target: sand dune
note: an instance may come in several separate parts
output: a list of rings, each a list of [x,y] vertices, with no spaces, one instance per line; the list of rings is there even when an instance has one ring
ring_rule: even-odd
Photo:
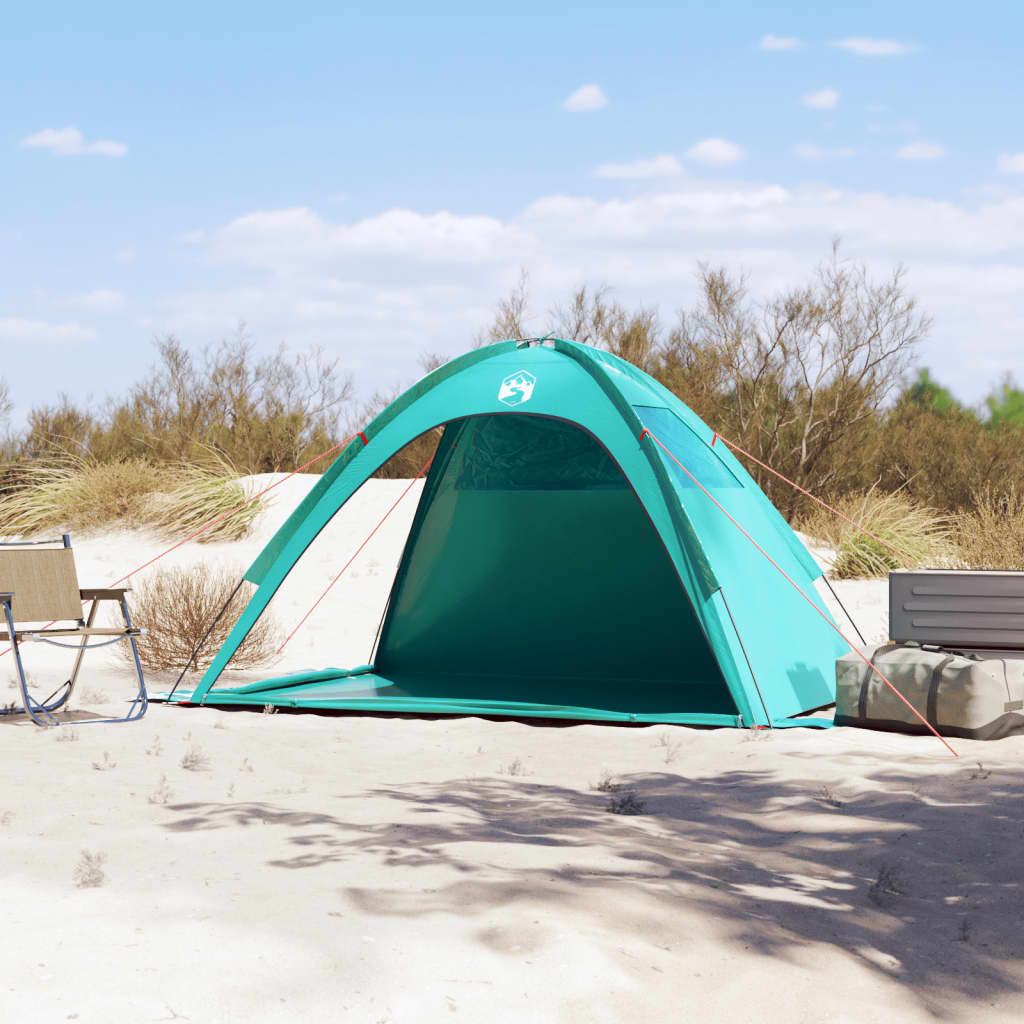
[[[0,809],[4,952],[0,1016],[11,1021],[483,1021],[725,1020],[740,1021],[1011,1020],[1024,1014],[1020,848],[1024,838],[1024,736],[992,743],[956,741],[957,761],[935,740],[844,729],[764,732],[383,717],[221,711],[156,705],[140,724],[42,729],[12,719],[0,723],[0,756],[7,785]],[[411,494],[284,652],[279,669],[365,661],[413,510]],[[367,485],[321,537],[271,606],[284,631],[294,625],[405,485],[399,480]],[[315,478],[295,478],[279,489],[251,539],[234,545],[188,545],[167,558],[169,565],[203,560],[245,567]],[[75,540],[83,586],[109,582],[162,547],[151,536],[113,534]],[[81,685],[84,713],[118,709],[132,689],[127,663],[102,650],[87,659]],[[884,583],[843,584],[839,594],[862,628],[875,638],[885,630]],[[64,677],[66,653],[29,646],[25,658],[40,690]],[[73,877],[84,851],[101,856],[102,885],[80,888]],[[606,805],[630,790],[645,805],[640,815],[612,815]],[[606,774],[618,793],[593,789]]]

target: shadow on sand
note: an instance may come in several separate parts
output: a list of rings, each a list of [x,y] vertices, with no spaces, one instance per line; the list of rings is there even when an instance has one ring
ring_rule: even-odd
[[[715,778],[693,779],[666,771],[620,778],[646,805],[646,814],[628,817],[607,813],[608,795],[531,782],[528,778],[482,778],[371,791],[368,795],[394,809],[387,819],[368,825],[345,819],[345,805],[362,797],[338,797],[337,813],[295,812],[262,803],[183,804],[167,808],[179,816],[164,826],[174,832],[256,825],[284,828],[295,855],[268,861],[273,869],[299,870],[374,858],[386,869],[449,868],[456,879],[436,890],[394,885],[400,872],[382,870],[380,887],[346,889],[347,896],[366,913],[412,918],[439,912],[478,916],[526,897],[571,906],[578,914],[606,915],[624,889],[622,928],[640,934],[663,933],[695,913],[715,917],[744,949],[771,957],[788,957],[800,947],[838,947],[870,969],[911,988],[933,1016],[947,1016],[949,998],[987,1001],[1022,989],[1024,772],[968,766],[938,780],[889,769],[858,779],[855,796],[831,792],[814,779],[780,782],[767,771],[731,771]],[[507,869],[501,861],[510,846],[517,848]],[[538,849],[525,857],[522,844]]]

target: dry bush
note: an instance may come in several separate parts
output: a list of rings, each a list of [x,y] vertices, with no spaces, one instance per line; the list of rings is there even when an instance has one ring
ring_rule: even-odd
[[[795,524],[798,530],[826,543],[836,551],[831,576],[843,579],[880,577],[895,569],[947,564],[954,560],[953,521],[930,508],[919,506],[903,493],[888,494],[870,491],[837,498],[833,503],[838,510],[866,529],[861,530],[818,506]],[[869,533],[886,543],[880,545]]]
[[[154,569],[130,597],[130,606],[134,625],[147,631],[137,642],[140,658],[145,668],[151,670],[181,670],[235,588],[242,573],[242,569],[212,568],[201,564],[190,568]],[[257,622],[232,659],[232,668],[249,668],[264,665],[274,656],[279,631],[269,613],[265,613]],[[196,660],[196,668],[201,669],[209,665],[243,611],[248,597],[247,588],[243,586],[216,625]],[[118,645],[119,653],[127,659],[131,658],[130,646]]]
[[[105,462],[68,454],[20,463],[9,472],[6,488],[0,497],[0,536],[30,537],[67,530],[91,531],[111,527],[152,527],[170,538],[183,536],[243,503],[246,497],[233,466],[209,451],[207,465],[179,464],[159,466],[140,459]],[[199,540],[234,540],[246,535],[261,507],[257,500],[207,531]]]
[[[339,441],[339,418],[352,394],[352,380],[318,350],[293,355],[282,348],[267,357],[258,357],[242,325],[234,337],[193,352],[171,336],[157,341],[157,361],[144,378],[132,387],[127,398],[108,399],[98,412],[80,407],[63,394],[55,406],[32,409],[20,449],[25,458],[52,457],[56,451],[75,450],[105,463],[138,459],[161,463],[203,461],[204,450],[213,447],[246,473],[289,471]]]
[[[881,489],[891,491],[901,489],[919,503],[953,512],[968,511],[974,507],[976,495],[990,489],[995,493],[1017,486],[1024,486],[1024,437],[1020,429],[1011,425],[989,426],[968,410],[952,409],[942,415],[920,408],[911,401],[903,401],[889,414],[875,442],[871,480],[878,480]]]
[[[959,516],[956,525],[956,536],[959,558],[964,568],[1024,571],[1024,493],[1013,487],[1009,492],[999,493],[988,487],[973,496],[974,510]]]

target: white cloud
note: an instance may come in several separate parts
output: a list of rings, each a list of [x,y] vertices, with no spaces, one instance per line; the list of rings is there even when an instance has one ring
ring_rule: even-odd
[[[565,110],[573,112],[586,112],[599,110],[607,106],[609,101],[599,85],[591,83],[582,85],[575,90],[564,100],[562,105]]]
[[[628,180],[647,179],[683,174],[683,167],[679,160],[671,155],[659,155],[652,158],[623,163],[610,163],[599,165],[592,173],[597,177],[612,180]]]
[[[95,331],[76,322],[55,323],[39,320],[15,317],[0,318],[0,340],[10,344],[67,344],[93,340],[97,337]]]
[[[734,143],[721,138],[707,138],[698,142],[687,151],[687,156],[696,162],[709,166],[726,166],[734,164],[744,159],[746,155],[743,149]]]
[[[848,158],[855,155],[855,150],[851,147],[822,147],[810,142],[801,142],[796,145],[794,149],[795,154],[802,159],[816,161],[837,158]]]
[[[800,47],[800,40],[795,37],[788,37],[776,36],[772,34],[766,34],[761,39],[759,45],[760,49],[767,51],[791,51]]]
[[[99,140],[87,142],[81,132],[73,126],[68,126],[62,129],[45,129],[21,140],[21,147],[48,149],[56,155],[62,156],[83,155],[99,155],[111,157],[120,157],[126,154],[128,148],[125,144],[110,140]]]
[[[183,244],[188,245],[197,245],[206,240],[206,232],[201,229],[194,229],[183,232],[176,236],[177,240]]]
[[[126,306],[126,300],[124,294],[116,290],[104,288],[98,288],[74,296],[69,300],[69,304],[90,311],[103,313],[120,311]]]
[[[896,40],[870,37],[849,37],[833,43],[833,45],[857,56],[876,57],[901,56],[913,52],[917,47]]]
[[[514,285],[521,266],[530,269],[536,318],[528,327],[542,333],[550,328],[542,312],[584,282],[612,284],[623,303],[660,308],[668,319],[694,299],[694,264],[699,260],[750,270],[751,287],[760,295],[803,280],[839,234],[845,253],[883,274],[899,261],[909,266],[908,289],[937,320],[936,333],[921,355],[939,379],[953,379],[966,401],[980,397],[999,368],[1012,364],[1024,327],[1024,198],[1014,190],[949,200],[818,186],[785,187],[773,182],[718,181],[681,177],[652,181],[648,191],[599,199],[587,194],[543,195],[507,218],[394,208],[359,220],[323,215],[307,207],[253,212],[209,231],[199,252],[220,264],[216,277],[230,283],[165,296],[144,327],[153,334],[174,331],[188,338],[216,337],[246,318],[256,338],[285,338],[296,348],[319,344],[342,359],[368,391],[411,378],[417,354],[424,349],[453,353],[465,350],[478,329],[490,321],[494,302]]]
[[[925,161],[940,159],[944,155],[945,151],[941,145],[930,141],[919,140],[905,145],[896,152],[897,159]]]
[[[823,89],[806,93],[802,97],[802,102],[805,106],[816,109],[832,109],[837,106],[839,99],[839,94],[837,90],[831,87],[825,87]]]
[[[1024,174],[1024,152],[1012,154],[1001,154],[998,159],[997,163],[998,171],[1002,174],[1014,175],[1017,174]]]

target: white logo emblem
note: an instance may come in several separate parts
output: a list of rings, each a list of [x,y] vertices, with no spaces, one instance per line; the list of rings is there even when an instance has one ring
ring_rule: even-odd
[[[534,375],[526,371],[519,371],[507,376],[501,383],[498,394],[498,400],[509,406],[515,406],[529,401],[532,396],[536,380]]]

